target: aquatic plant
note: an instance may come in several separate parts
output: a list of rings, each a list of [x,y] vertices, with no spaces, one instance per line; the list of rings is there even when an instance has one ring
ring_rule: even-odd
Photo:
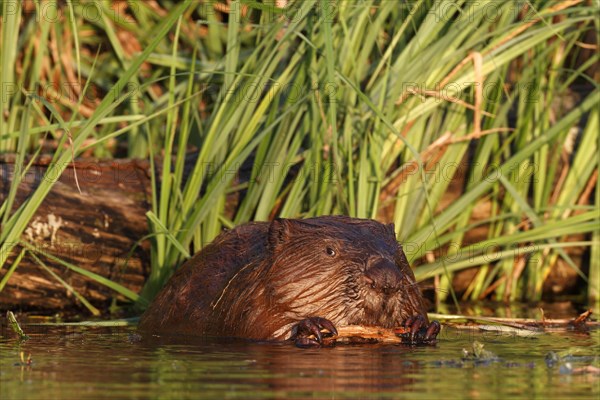
[[[598,165],[598,92],[597,11],[593,2],[573,1],[548,2],[388,1],[334,2],[327,0],[263,2],[233,0],[227,3],[190,1],[175,3],[34,2],[35,9],[24,9],[20,2],[3,2],[1,33],[0,77],[11,93],[0,98],[0,152],[17,152],[17,165],[26,169],[25,154],[39,155],[42,143],[54,143],[54,161],[61,167],[83,152],[100,157],[115,156],[123,145],[127,156],[161,160],[154,173],[152,208],[147,212],[153,269],[140,298],[151,299],[178,264],[225,228],[251,220],[335,214],[391,220],[419,279],[434,278],[440,302],[450,292],[454,272],[473,267],[478,268],[462,297],[534,300],[541,298],[543,282],[560,259],[587,281],[590,296],[597,299],[600,256]],[[29,200],[13,210],[18,174],[0,209],[0,268],[7,268],[8,254],[20,247],[23,253],[35,250],[18,243],[27,224],[55,181],[44,179]],[[569,248],[589,248],[592,254],[588,275],[580,270]],[[75,96],[56,96],[56,84],[76,81]],[[185,174],[185,159],[189,149],[198,149],[191,173]],[[228,194],[241,193],[235,212],[226,210]],[[131,300],[142,300],[115,283],[104,282]],[[449,201],[452,180],[464,182]],[[49,4],[58,12],[57,18],[49,18]]]

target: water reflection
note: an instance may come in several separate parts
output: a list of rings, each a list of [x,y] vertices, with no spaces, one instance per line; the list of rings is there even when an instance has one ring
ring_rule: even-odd
[[[348,345],[317,349],[298,349],[290,344],[262,343],[251,343],[233,340],[198,341],[190,338],[144,339],[141,344],[146,348],[154,359],[153,365],[170,366],[165,369],[155,368],[152,372],[154,379],[165,381],[193,379],[211,385],[251,387],[258,391],[291,392],[299,393],[308,391],[329,392],[361,392],[384,391],[407,392],[422,373],[423,366],[413,355],[421,349],[401,346],[377,345]]]
[[[4,332],[0,338],[0,399],[23,398],[93,398],[106,397],[129,398],[251,398],[340,398],[353,397],[402,398],[507,398],[511,396],[555,398],[598,397],[600,377],[588,375],[582,376],[561,374],[558,367],[548,368],[543,359],[547,353],[576,347],[598,352],[600,340],[597,329],[589,334],[546,334],[523,338],[446,329],[443,333],[437,346],[411,347],[392,345],[347,345],[318,349],[299,349],[290,344],[272,343],[256,343],[239,340],[174,337],[145,337],[138,341],[132,329],[70,329],[35,331],[29,327],[26,331],[32,339],[21,344]],[[469,348],[474,340],[483,342],[487,349],[498,355],[499,361],[485,364],[461,360],[462,348]],[[21,352],[32,357],[32,366],[19,365]]]

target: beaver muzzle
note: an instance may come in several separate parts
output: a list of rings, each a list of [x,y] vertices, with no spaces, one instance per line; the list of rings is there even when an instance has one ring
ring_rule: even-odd
[[[389,295],[396,293],[401,288],[402,278],[402,274],[398,267],[392,262],[383,258],[371,258],[367,264],[367,269],[365,273],[366,282],[371,288],[384,294]]]

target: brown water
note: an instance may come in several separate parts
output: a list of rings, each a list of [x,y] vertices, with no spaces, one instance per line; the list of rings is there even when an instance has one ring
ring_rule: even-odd
[[[597,399],[600,395],[600,377],[589,374],[579,375],[570,373],[564,362],[552,367],[546,366],[545,357],[547,353],[576,347],[588,355],[598,354],[600,339],[598,330],[585,334],[545,334],[526,337],[462,331],[445,327],[436,346],[410,347],[395,345],[340,345],[331,348],[299,349],[290,344],[256,343],[238,340],[202,340],[186,338],[150,339],[137,340],[133,328],[91,328],[72,327],[57,329],[23,326],[31,338],[20,345],[5,325],[0,340],[0,399],[197,398],[396,398],[427,399],[452,398],[493,399],[524,398]],[[462,348],[470,348],[475,339],[501,359],[488,362],[462,361]],[[589,357],[572,361],[571,367],[590,364]],[[32,359],[32,365],[21,365],[20,352]]]

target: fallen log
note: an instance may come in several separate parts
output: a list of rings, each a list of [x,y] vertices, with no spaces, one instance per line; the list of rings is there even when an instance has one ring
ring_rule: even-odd
[[[137,248],[135,242],[147,234],[146,211],[150,208],[151,189],[149,164],[141,161],[121,160],[101,161],[93,159],[77,161],[67,167],[61,176],[53,176],[52,171],[56,166],[52,164],[50,158],[39,158],[29,169],[18,187],[13,211],[31,195],[43,179],[55,179],[56,183],[31,220],[21,238],[41,250],[70,263],[105,277],[126,287],[135,292],[139,292],[149,272],[149,243],[143,241]],[[0,294],[0,309],[3,315],[7,309],[15,310],[55,312],[68,309],[84,310],[70,291],[32,258],[26,256],[12,273]],[[113,299],[120,299],[114,291],[47,258],[41,257],[44,263],[57,275],[92,304],[106,310]],[[4,155],[0,160],[0,205],[7,196],[15,170],[14,157]],[[9,262],[0,271],[0,282],[4,277],[21,248],[18,243],[9,256]],[[75,178],[74,166],[81,191],[79,192]]]

